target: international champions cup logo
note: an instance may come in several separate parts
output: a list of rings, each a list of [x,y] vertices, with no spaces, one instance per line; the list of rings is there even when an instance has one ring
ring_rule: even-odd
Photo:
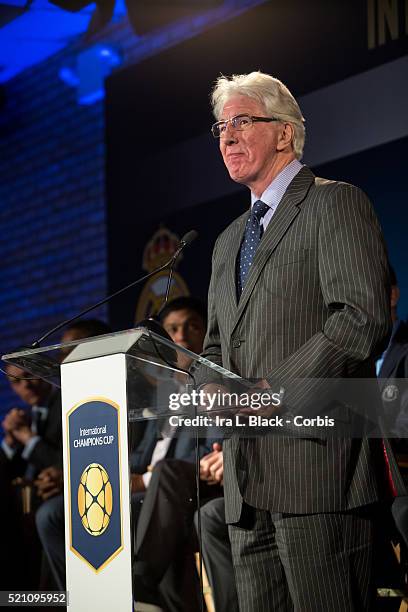
[[[68,461],[69,535],[69,549],[96,572],[101,571],[117,555],[123,550],[122,525],[121,476],[120,453],[120,424],[119,420],[120,406],[108,398],[100,397],[89,397],[74,406],[67,414],[68,452]]]
[[[96,463],[92,463],[86,467],[81,476],[80,483],[78,489],[78,510],[83,526],[88,533],[93,536],[99,536],[103,534],[107,528],[109,524],[113,506],[113,502],[112,487],[109,481],[109,475],[102,465]]]

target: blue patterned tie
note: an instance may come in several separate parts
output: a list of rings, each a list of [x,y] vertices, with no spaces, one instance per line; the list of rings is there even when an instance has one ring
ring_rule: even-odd
[[[244,238],[240,249],[239,260],[239,265],[237,279],[238,297],[240,297],[248,277],[251,265],[263,233],[263,228],[260,221],[271,208],[261,200],[257,200],[253,206],[245,228]]]

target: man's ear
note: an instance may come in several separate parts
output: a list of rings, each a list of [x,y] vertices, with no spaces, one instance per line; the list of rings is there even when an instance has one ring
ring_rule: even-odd
[[[291,123],[284,123],[278,139],[277,148],[278,151],[283,151],[287,148],[292,146],[294,135],[294,129]]]

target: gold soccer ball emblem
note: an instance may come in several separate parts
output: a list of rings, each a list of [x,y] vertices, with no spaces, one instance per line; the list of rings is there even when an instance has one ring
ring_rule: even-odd
[[[109,481],[109,477],[104,467],[96,463],[92,463],[86,467],[81,476],[78,491],[78,510],[83,526],[88,533],[93,536],[99,536],[107,530],[112,512],[113,499],[112,494],[112,487]]]

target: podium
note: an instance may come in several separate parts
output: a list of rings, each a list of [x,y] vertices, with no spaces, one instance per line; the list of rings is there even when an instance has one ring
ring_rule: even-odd
[[[15,365],[61,388],[62,404],[65,530],[68,610],[79,612],[94,610],[105,612],[133,610],[131,512],[129,458],[133,451],[132,436],[135,427],[146,419],[163,419],[174,417],[177,423],[206,409],[188,401],[195,384],[193,366],[191,375],[185,370],[191,362],[199,364],[200,376],[229,388],[232,382],[243,382],[238,376],[145,328],[141,327],[117,333],[41,348],[23,350],[2,356],[4,361]],[[62,359],[62,349],[71,353]]]

